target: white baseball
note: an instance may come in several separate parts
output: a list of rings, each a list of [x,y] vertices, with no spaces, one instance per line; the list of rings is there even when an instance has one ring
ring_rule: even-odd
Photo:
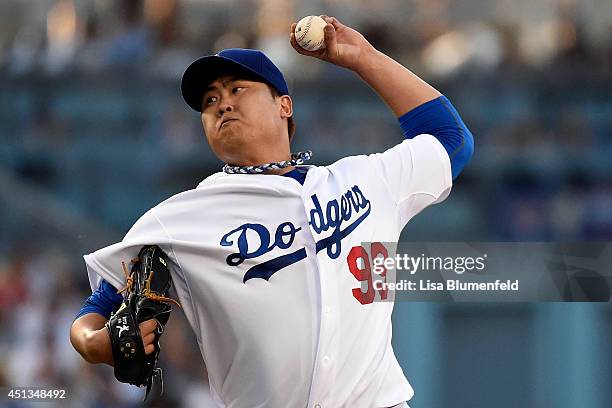
[[[295,37],[296,41],[300,47],[308,51],[314,51],[325,48],[324,33],[324,28],[327,23],[320,16],[308,16],[301,19],[297,24],[295,28]]]

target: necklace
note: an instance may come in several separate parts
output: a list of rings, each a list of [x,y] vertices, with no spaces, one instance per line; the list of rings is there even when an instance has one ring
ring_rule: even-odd
[[[302,164],[312,157],[312,151],[308,150],[309,151],[300,152],[290,155],[292,159],[278,162],[267,163],[255,166],[235,166],[227,164],[223,166],[223,172],[230,174],[257,174],[262,173],[268,170],[272,170],[281,169]]]

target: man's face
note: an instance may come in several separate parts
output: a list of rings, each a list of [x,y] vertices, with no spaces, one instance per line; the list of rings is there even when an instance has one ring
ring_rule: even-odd
[[[287,140],[286,128],[283,120],[291,115],[291,101],[288,96],[274,97],[265,83],[240,78],[228,75],[218,78],[207,87],[202,100],[202,113],[201,118],[208,142],[215,154],[224,162],[241,165],[250,165],[264,154],[265,149]]]

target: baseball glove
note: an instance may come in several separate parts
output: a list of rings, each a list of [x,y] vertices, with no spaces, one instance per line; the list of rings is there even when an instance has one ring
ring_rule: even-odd
[[[162,370],[157,365],[160,349],[159,340],[172,310],[170,303],[179,304],[168,296],[171,284],[167,255],[157,246],[143,246],[137,258],[132,259],[131,273],[122,261],[123,270],[126,275],[126,286],[117,292],[123,294],[124,299],[122,304],[105,325],[110,337],[114,362],[114,374],[118,381],[139,386],[146,386],[145,401],[149,394],[154,377],[159,376],[162,394],[163,386]],[[153,344],[156,349],[150,354],[145,354],[144,346],[140,333],[139,323],[154,318],[157,322]]]

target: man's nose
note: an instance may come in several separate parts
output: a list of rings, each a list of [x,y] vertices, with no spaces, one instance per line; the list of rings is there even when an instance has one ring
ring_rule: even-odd
[[[219,116],[222,116],[224,113],[231,112],[234,110],[233,105],[231,102],[226,99],[220,103],[219,106]]]

